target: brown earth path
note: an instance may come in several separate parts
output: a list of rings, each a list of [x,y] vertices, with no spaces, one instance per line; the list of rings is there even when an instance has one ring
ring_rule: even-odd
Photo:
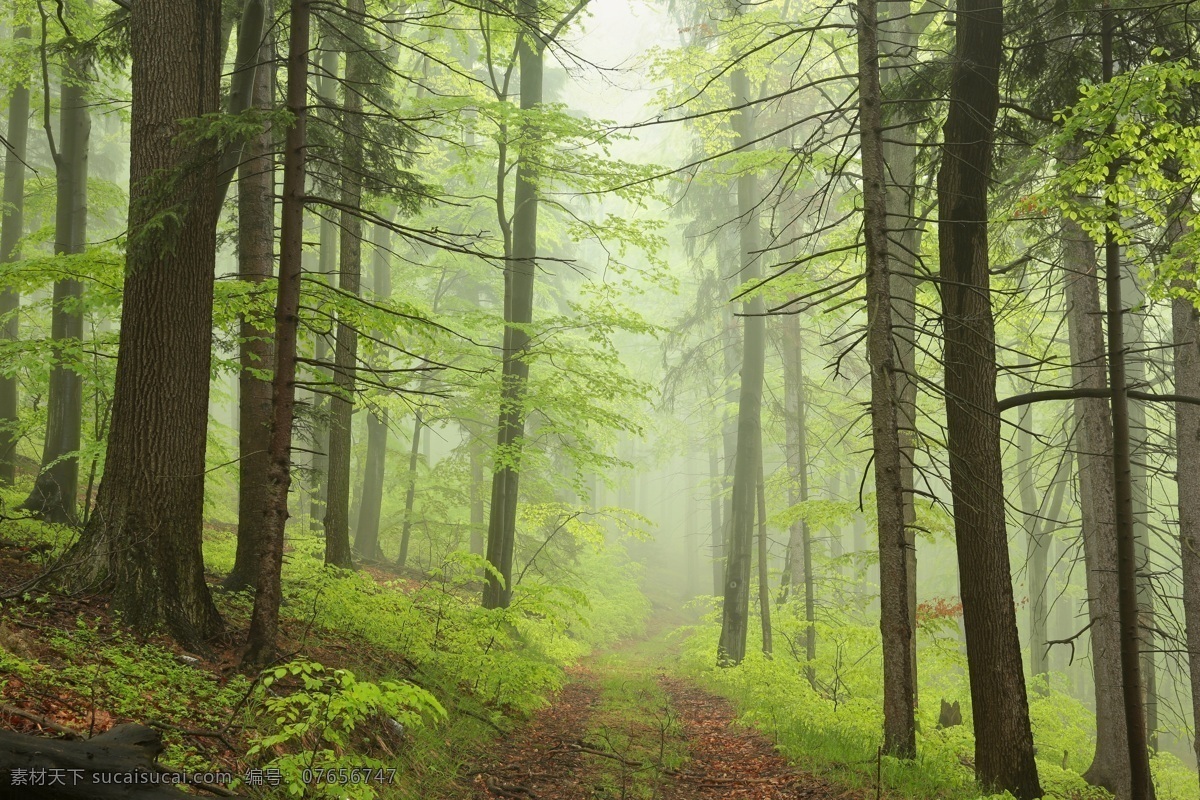
[[[572,671],[569,683],[549,706],[528,723],[500,741],[469,772],[472,800],[713,800],[728,798],[732,800],[865,800],[869,793],[835,785],[789,764],[762,734],[737,724],[734,708],[724,700],[681,678],[666,675],[661,666],[661,652],[643,657],[623,657],[616,669],[602,657]],[[620,649],[637,649],[637,642]]]

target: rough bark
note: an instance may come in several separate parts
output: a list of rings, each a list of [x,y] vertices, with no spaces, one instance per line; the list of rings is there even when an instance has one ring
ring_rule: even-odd
[[[729,530],[730,538],[725,578],[722,623],[717,658],[720,665],[738,665],[745,656],[749,619],[749,594],[754,534],[755,490],[761,457],[761,407],[765,360],[765,304],[757,293],[742,303],[743,345],[737,421],[737,443],[734,464]],[[762,271],[760,247],[757,182],[753,174],[743,173],[737,180],[738,214],[740,229],[740,268],[738,276],[743,284],[752,286],[760,280]],[[755,136],[754,109],[747,105],[735,117],[734,125],[739,148],[752,149]],[[730,85],[735,105],[749,104],[751,98],[749,79],[744,69],[737,69],[731,74]]]
[[[505,265],[505,318],[501,394],[486,551],[486,558],[500,575],[488,573],[482,601],[485,608],[507,607],[510,601],[516,518],[525,420],[524,397],[529,368],[524,352],[529,342],[528,325],[532,322],[538,233],[538,200],[535,152],[541,135],[530,123],[526,123],[523,149],[517,160],[511,239],[512,245],[511,259]],[[517,45],[520,74],[520,110],[529,112],[543,101],[543,47],[531,31],[522,31]],[[521,20],[535,20],[538,16],[539,0],[517,0],[517,13]]]
[[[991,179],[994,129],[999,102],[999,69],[1002,58],[1003,16],[1001,0],[960,0],[957,17],[956,43],[941,164],[937,179],[942,290],[947,431],[947,446],[976,742],[975,761],[977,780],[990,791],[1008,791],[1021,800],[1042,796],[1037,773],[1017,626],[1005,521],[999,415],[997,411],[994,319],[991,306],[988,242],[988,192]]]
[[[4,204],[3,218],[0,224],[0,265],[19,259],[17,247],[23,234],[25,179],[30,107],[30,93],[28,85],[22,82],[13,87],[9,100],[9,115],[4,170],[3,200]],[[19,410],[18,381],[16,375],[0,375],[0,486],[10,486],[15,482],[16,446],[18,440]],[[0,287],[0,338],[13,343],[19,338],[19,291]],[[22,26],[13,31],[13,39],[30,39],[29,26]]]
[[[297,339],[302,268],[306,129],[308,104],[307,87],[311,13],[310,0],[290,0],[290,28],[287,61],[287,108],[294,118],[284,141],[279,270],[275,315],[274,368],[272,379],[272,415],[267,478],[269,489],[255,597],[244,664],[254,667],[264,666],[275,658],[281,591],[281,576],[285,526],[288,516],[288,495],[291,479],[291,448],[295,406]]]
[[[882,97],[879,78],[878,32],[875,0],[860,0],[858,17],[859,115],[862,161],[868,328],[867,343],[870,367],[872,438],[878,526],[880,578],[880,623],[883,642],[884,678],[884,751],[900,758],[915,758],[915,677],[911,655],[915,633],[908,616],[908,551],[904,510],[903,461],[899,431],[899,397],[895,374],[897,367],[893,313],[882,135]]]
[[[349,532],[349,509],[351,474],[352,420],[357,368],[358,330],[339,313],[334,356],[333,392],[330,402],[330,417],[325,521],[325,564],[348,568],[354,567]],[[352,40],[347,46],[343,115],[343,171],[341,177],[341,201],[339,253],[339,291],[344,296],[359,295],[361,277],[362,221],[358,210],[362,201],[362,167],[364,142],[362,136],[362,97],[357,87],[367,79],[361,43]],[[365,12],[363,0],[346,0],[346,13],[349,20],[361,20]]]
[[[237,544],[234,567],[223,583],[226,589],[239,590],[253,585],[258,573],[257,561],[262,543],[268,494],[268,482],[271,405],[271,384],[266,375],[273,363],[272,330],[257,314],[243,313],[239,321],[238,430],[239,464]],[[268,127],[245,142],[238,180],[238,238],[239,280],[249,282],[257,295],[274,273],[274,225],[275,163],[272,131]],[[264,110],[272,108],[275,72],[265,65],[273,63],[274,49],[268,39],[260,47],[251,102],[253,107]]]
[[[220,85],[219,12],[213,3],[202,0],[182,4],[177,0],[139,0],[131,10],[129,25],[133,57],[129,229],[122,321],[106,461],[95,510],[74,552],[89,559],[88,572],[108,575],[114,607],[128,624],[145,630],[163,623],[179,642],[196,646],[220,630],[221,623],[203,576],[202,525],[212,334],[212,315],[218,206],[214,189],[217,153],[212,141],[188,141],[181,134],[182,120],[217,111]]]
[[[383,406],[370,408],[367,420],[367,451],[365,459],[363,484],[356,530],[355,548],[364,559],[382,560],[383,554],[379,544],[379,538],[387,449],[388,427],[388,409]],[[376,225],[375,229],[373,269],[375,297],[380,300],[387,299],[391,294],[390,266],[387,257],[387,247],[390,239],[387,229]],[[376,332],[376,338],[383,338],[383,332]]]
[[[77,524],[78,460],[75,454],[80,447],[82,424],[82,376],[68,365],[74,358],[83,336],[83,284],[67,277],[54,283],[51,327],[54,361],[50,373],[47,401],[47,426],[38,480],[22,506],[48,522]],[[71,46],[62,75],[60,101],[60,135],[55,155],[56,177],[55,254],[66,255],[82,253],[86,245],[88,155],[90,131],[86,82],[91,64],[80,48]]]

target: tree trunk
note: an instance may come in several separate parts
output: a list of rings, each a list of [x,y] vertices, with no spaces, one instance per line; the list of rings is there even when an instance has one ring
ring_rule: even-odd
[[[486,556],[500,576],[488,573],[482,601],[485,608],[507,607],[510,602],[513,554],[515,546],[516,508],[519,496],[520,459],[525,425],[524,397],[529,368],[524,358],[529,339],[528,326],[532,321],[538,233],[538,196],[536,184],[536,150],[542,134],[526,119],[524,144],[517,161],[512,230],[512,254],[505,268],[505,320],[500,411],[498,422],[496,459],[493,475]],[[543,97],[543,47],[530,29],[519,32],[518,51],[520,74],[520,110],[527,112],[541,104]],[[538,19],[540,0],[517,0],[518,19],[529,21]]]
[[[339,313],[336,337],[329,434],[328,464],[325,517],[325,564],[352,569],[353,563],[349,532],[349,501],[351,477],[352,416],[356,386],[358,330]],[[339,290],[342,295],[357,296],[360,290],[362,223],[358,210],[362,201],[363,124],[361,93],[356,87],[367,80],[363,45],[353,38],[347,43],[346,87],[344,91],[344,131],[343,170],[341,178],[341,198],[339,264]],[[349,20],[361,23],[365,14],[364,0],[346,0],[346,13]]]
[[[294,418],[297,344],[302,266],[305,183],[305,157],[308,98],[307,88],[311,11],[310,0],[291,0],[289,41],[287,59],[287,108],[294,118],[284,142],[279,275],[275,315],[274,370],[272,377],[272,413],[269,449],[270,464],[267,476],[269,488],[258,577],[247,648],[242,662],[251,667],[263,667],[275,658],[281,591],[281,576],[285,525],[288,517],[288,495],[291,479],[291,449]]]
[[[384,406],[370,409],[367,421],[367,449],[355,542],[355,548],[363,558],[376,561],[384,559],[379,543],[379,537],[386,462],[388,431],[388,409]],[[375,228],[375,247],[373,265],[375,295],[377,300],[385,300],[391,296],[390,265],[387,256],[387,250],[390,240],[389,231],[384,227],[378,224]],[[376,337],[380,339],[384,338],[383,332],[377,332]]]
[[[397,561],[398,566],[403,567],[407,565],[412,519],[415,502],[415,495],[420,448],[421,434],[423,427],[421,413],[417,412],[414,419],[407,478],[407,488],[399,555]]]
[[[328,486],[329,414],[329,393],[333,374],[327,366],[330,354],[327,335],[319,331],[315,338],[314,358],[318,386],[313,395],[312,447],[313,451],[310,478],[310,518],[313,523],[324,524]],[[336,270],[339,231],[330,211],[320,215],[318,254],[318,270],[324,281],[332,285]],[[338,51],[331,42],[323,41],[317,92],[320,104],[331,108],[335,107],[338,69]],[[327,40],[333,36],[327,29],[323,38]]]
[[[994,321],[991,306],[988,242],[988,192],[991,179],[994,126],[999,103],[998,78],[1002,58],[1003,14],[1001,0],[961,0],[958,7],[955,51],[941,165],[938,174],[939,241],[942,287],[947,433],[947,446],[976,742],[976,777],[988,791],[1009,791],[1020,800],[1042,797],[1034,754],[1014,601],[1005,520],[999,415],[997,411]]]
[[[469,547],[472,554],[483,556],[486,527],[486,511],[484,499],[485,492],[484,473],[484,455],[481,438],[472,426],[467,432],[470,437],[469,450],[471,490],[470,497],[470,522]]]
[[[1176,442],[1176,477],[1178,492],[1179,541],[1182,576],[1182,593],[1194,729],[1193,749],[1200,759],[1200,460],[1195,456],[1200,450],[1200,406],[1184,403],[1175,403]],[[1175,392],[1181,395],[1200,396],[1200,313],[1189,296],[1176,296],[1172,302]],[[1175,280],[1175,288],[1190,293],[1196,292],[1197,284],[1195,262],[1189,260],[1186,277]],[[1171,238],[1176,241],[1185,231],[1185,220],[1176,218],[1172,222]]]
[[[29,86],[23,82],[14,87],[10,96],[4,175],[2,223],[0,227],[0,264],[7,264],[20,258],[17,247],[23,233],[24,194],[30,106]],[[16,447],[18,439],[19,411],[18,381],[16,375],[8,376],[0,375],[0,486],[12,486],[15,482]],[[19,339],[19,294],[15,289],[0,288],[0,337],[13,343]],[[13,33],[14,40],[28,40],[31,32],[29,26],[20,26]]]
[[[237,546],[234,567],[223,583],[226,589],[239,590],[252,586],[259,572],[258,557],[262,544],[269,487],[268,483],[271,406],[271,384],[267,374],[273,363],[273,335],[268,322],[255,313],[244,313],[240,317],[238,395],[238,429],[239,463]],[[268,127],[245,143],[238,181],[238,238],[239,280],[250,282],[256,295],[264,292],[263,285],[274,276],[275,207],[275,167],[273,135]],[[273,104],[274,80],[274,48],[269,37],[260,46],[251,102],[255,109],[270,110]]]
[[[720,468],[718,450],[711,446],[709,450],[710,506],[710,531],[711,545],[710,549],[712,568],[712,595],[719,595],[723,589],[723,525],[721,487],[723,478]]]
[[[756,483],[757,489],[757,522],[758,526],[757,547],[757,558],[758,588],[762,641],[762,651],[769,659],[773,651],[769,572],[769,548],[767,536],[765,486],[762,463],[760,458]]]
[[[196,645],[220,631],[221,623],[203,576],[202,527],[212,336],[212,309],[219,205],[214,191],[217,155],[214,143],[187,141],[181,135],[181,120],[217,112],[220,86],[219,12],[213,3],[197,0],[181,10],[179,0],[138,0],[129,15],[133,86],[129,226],[123,312],[105,469],[94,512],[75,551],[91,559],[89,573],[106,573],[113,592],[113,610],[123,613],[123,621],[143,631],[163,623],[179,643]],[[167,213],[175,215],[167,225],[161,222]],[[164,185],[164,173],[174,179]]]
[[[745,656],[749,619],[749,594],[754,534],[755,489],[761,462],[761,405],[765,362],[765,304],[756,292],[751,299],[743,301],[743,352],[737,423],[737,444],[734,465],[730,522],[729,558],[725,572],[722,626],[717,656],[718,663],[727,666],[738,665]],[[738,217],[740,225],[740,280],[745,285],[757,284],[762,274],[759,231],[757,182],[753,174],[744,171],[737,179]],[[746,152],[753,148],[755,126],[753,108],[747,105],[736,115],[734,124],[739,148]],[[730,83],[734,104],[741,105],[751,102],[750,83],[745,70],[738,68],[731,74]]]
[[[22,506],[46,521],[67,524],[77,524],[78,466],[77,452],[81,442],[82,414],[82,376],[68,365],[83,336],[82,282],[68,278],[55,281],[53,289],[52,334],[54,362],[50,372],[47,406],[47,425],[40,472],[33,490]],[[86,245],[88,155],[90,127],[85,81],[90,71],[89,59],[78,46],[71,45],[63,72],[61,86],[59,152],[55,154],[56,178],[55,254],[82,254]]]
[[[905,527],[903,460],[899,430],[896,349],[891,301],[890,248],[887,232],[886,178],[882,144],[882,97],[879,80],[879,56],[875,0],[860,0],[858,24],[859,90],[859,119],[862,156],[868,326],[867,339],[871,378],[872,445],[874,464],[879,545],[880,593],[880,614],[884,667],[884,752],[906,760],[916,756],[915,725],[915,677],[911,655],[915,634],[908,615],[908,548]]]

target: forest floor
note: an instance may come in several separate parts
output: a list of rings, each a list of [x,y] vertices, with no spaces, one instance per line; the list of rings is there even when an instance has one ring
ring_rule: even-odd
[[[570,672],[568,685],[534,719],[499,742],[469,773],[472,789],[461,799],[568,800],[714,800],[721,799],[772,800],[803,798],[810,800],[865,800],[864,791],[838,786],[788,763],[764,735],[736,723],[736,712],[728,702],[673,674],[674,647],[667,635],[677,626],[670,611],[652,617],[650,634],[593,657]]]

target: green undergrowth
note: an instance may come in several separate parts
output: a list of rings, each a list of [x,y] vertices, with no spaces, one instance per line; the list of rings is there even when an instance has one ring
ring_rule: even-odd
[[[762,655],[757,619],[753,620],[747,659],[737,668],[718,668],[715,664],[720,625],[719,612],[709,612],[700,624],[684,630],[680,670],[703,686],[734,701],[742,722],[768,733],[787,757],[840,783],[873,790],[881,783],[884,793],[895,798],[962,800],[1010,796],[982,794],[974,781],[970,702],[965,663],[954,632],[943,626],[924,626],[921,632],[918,670],[923,701],[918,710],[918,758],[910,762],[879,755],[882,727],[881,658],[877,623],[830,611],[817,625],[817,658],[809,665],[803,651],[804,627],[800,609],[793,604],[774,610],[774,657]],[[1050,685],[1029,694],[1040,778],[1047,797],[1069,800],[1101,800],[1111,795],[1084,782],[1080,774],[1089,765],[1094,749],[1094,717],[1082,704]],[[1192,800],[1197,775],[1171,754],[1159,753],[1153,761],[1158,800]],[[941,700],[960,703],[964,724],[940,729],[938,719]],[[805,670],[813,667],[813,684]]]
[[[6,602],[0,612],[0,676],[6,701],[85,733],[127,720],[159,726],[168,748],[159,761],[178,770],[227,771],[251,781],[236,788],[248,797],[411,798],[447,797],[462,766],[473,761],[489,742],[546,705],[565,680],[565,669],[596,648],[612,644],[618,630],[637,634],[650,609],[636,585],[637,571],[612,551],[583,547],[568,584],[529,577],[516,588],[510,609],[486,610],[478,605],[480,558],[458,553],[420,580],[394,579],[377,571],[330,570],[321,565],[322,542],[314,536],[289,537],[282,612],[287,656],[260,675],[242,675],[237,664],[253,598],[247,593],[214,593],[229,633],[198,659],[160,637],[136,638],[99,605],[35,591]],[[61,531],[31,523],[3,526],[4,541],[43,544],[36,557],[48,564],[70,539]],[[205,563],[219,575],[232,565],[234,537],[209,532]]]

